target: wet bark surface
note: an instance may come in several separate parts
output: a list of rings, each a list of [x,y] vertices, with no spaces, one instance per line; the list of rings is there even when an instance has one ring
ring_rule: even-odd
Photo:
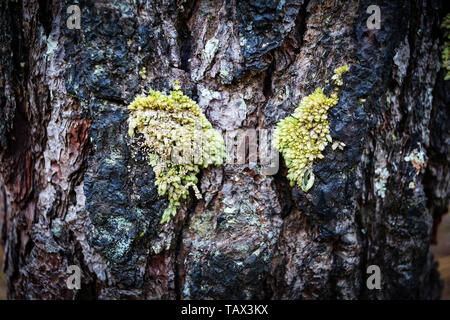
[[[439,299],[442,286],[430,249],[441,216],[447,212],[449,196],[449,85],[439,64],[444,35],[439,27],[448,10],[443,1],[216,1],[197,0],[77,1],[81,11],[81,30],[67,28],[67,8],[73,1],[41,1],[25,0],[0,2],[0,120],[0,240],[5,249],[4,263],[9,298],[30,299],[325,299],[385,299],[394,298]],[[128,105],[135,96],[153,89],[168,92],[178,79],[184,92],[198,103],[215,129],[220,130],[231,153],[238,142],[235,133],[242,129],[267,130],[294,111],[302,97],[329,83],[334,69],[345,64],[351,65],[339,93],[339,103],[328,112],[332,138],[347,145],[343,150],[324,149],[325,158],[314,164],[315,184],[307,193],[289,185],[283,160],[276,175],[263,175],[260,163],[248,165],[231,163],[202,170],[199,186],[204,199],[186,202],[169,224],[158,224],[168,201],[158,195],[153,171],[143,153],[127,134]],[[82,288],[76,292],[66,287],[68,265],[78,265],[82,270]],[[381,266],[382,290],[368,290],[366,268],[371,265]],[[366,8],[373,4],[380,5],[382,19],[380,30],[368,30]]]

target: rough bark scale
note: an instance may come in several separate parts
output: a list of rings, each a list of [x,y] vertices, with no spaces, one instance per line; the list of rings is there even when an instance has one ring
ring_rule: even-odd
[[[439,55],[443,42],[439,26],[447,10],[442,1],[234,1],[178,0],[76,1],[81,9],[81,31],[66,28],[67,8],[73,1],[1,1],[0,6],[1,49],[0,104],[1,177],[0,182],[0,239],[5,248],[5,267],[9,298],[133,298],[137,299],[270,298],[293,299],[334,298],[344,299],[439,298],[441,283],[430,249],[433,232],[447,209],[449,194],[449,86],[440,70]],[[330,111],[331,136],[347,145],[343,150],[325,149],[325,158],[314,166],[316,182],[308,194],[288,185],[284,163],[276,176],[262,175],[257,167],[233,164],[203,170],[200,185],[205,199],[186,204],[169,225],[158,224],[167,201],[157,196],[152,169],[127,134],[128,102],[150,88],[167,91],[176,79],[180,81],[184,92],[196,100],[217,130],[273,128],[276,122],[293,112],[302,97],[325,85],[335,67],[350,63],[341,91],[339,104]],[[77,264],[83,269],[82,289],[76,292],[66,288],[67,266]],[[375,263],[382,268],[382,290],[366,289],[366,267]],[[367,30],[367,6],[379,4],[382,16],[381,30]],[[405,158],[416,150],[426,153],[427,165],[421,173]],[[148,72],[145,80],[138,74],[144,66]],[[388,170],[387,180],[380,175],[380,168]],[[380,183],[387,188],[382,197]]]

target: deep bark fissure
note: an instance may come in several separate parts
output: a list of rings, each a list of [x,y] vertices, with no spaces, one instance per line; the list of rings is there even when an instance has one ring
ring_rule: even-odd
[[[176,240],[175,238],[176,243],[174,257],[175,257],[174,266],[174,274],[175,278],[174,280],[175,292],[175,296],[177,300],[181,300],[182,296],[183,287],[182,286],[182,282],[183,282],[181,273],[184,266],[184,255],[181,249],[183,244],[183,232],[188,226],[189,220],[191,215],[197,204],[195,199],[192,204],[187,208],[186,212],[186,216],[182,225],[176,233]]]
[[[295,25],[295,29],[296,33],[300,39],[300,45],[298,50],[297,53],[300,52],[300,49],[303,44],[304,40],[304,36],[306,32],[307,28],[307,20],[309,16],[308,11],[307,13],[307,8],[310,2],[310,0],[305,0],[300,8],[299,12],[296,19]]]
[[[276,68],[276,62],[275,57],[273,57],[271,63],[270,63],[268,68],[267,68],[265,76],[263,82],[263,93],[266,98],[267,99],[271,97],[273,92],[272,91],[272,76]]]
[[[431,112],[431,116],[433,120],[430,124],[430,135],[431,139],[429,149],[429,163],[433,166],[446,163],[448,159],[442,151],[442,140],[445,139],[445,134],[446,130],[445,125],[446,123],[448,132],[448,114],[442,111],[444,106],[449,106],[450,102],[450,81],[444,81],[446,70],[441,67],[437,76],[437,80],[433,89],[433,107]],[[424,176],[425,192],[427,196],[427,206],[431,211],[433,215],[433,224],[431,240],[431,244],[437,244],[437,232],[443,215],[448,213],[448,205],[443,204],[434,196],[436,177],[429,165],[426,169]],[[444,33],[441,27],[442,22],[446,14],[450,13],[450,3],[445,2],[442,9],[438,12],[440,24],[433,25],[432,34],[439,35],[439,44],[441,49],[445,44],[445,40]],[[444,128],[440,129],[440,126],[435,124],[436,118],[442,121]],[[447,171],[450,169],[447,162]]]
[[[26,152],[29,148],[30,136],[30,124],[27,118],[27,112],[25,109],[24,101],[26,98],[26,93],[24,81],[29,73],[29,64],[28,49],[25,43],[24,35],[22,27],[22,8],[21,3],[9,2],[9,15],[11,30],[11,47],[13,53],[12,58],[12,83],[16,87],[14,91],[16,108],[11,127],[8,142],[7,153],[4,155],[9,158],[8,162],[13,163],[11,172],[7,174],[11,177],[21,172],[21,166],[26,162]]]

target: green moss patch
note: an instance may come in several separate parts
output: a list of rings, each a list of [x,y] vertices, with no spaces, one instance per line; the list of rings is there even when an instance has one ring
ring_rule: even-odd
[[[341,75],[349,70],[349,66],[345,65],[335,70],[332,78],[333,82],[336,86],[335,90],[329,97],[325,95],[322,88],[318,88],[311,94],[302,99],[298,108],[296,108],[293,114],[280,121],[277,125],[274,134],[274,145],[281,153],[285,160],[288,171],[287,177],[290,181],[291,186],[298,185],[306,192],[313,186],[314,180],[314,176],[312,169],[314,161],[324,158],[322,152],[328,143],[333,141],[330,135],[330,125],[328,121],[328,110],[338,103],[338,89],[343,83]]]

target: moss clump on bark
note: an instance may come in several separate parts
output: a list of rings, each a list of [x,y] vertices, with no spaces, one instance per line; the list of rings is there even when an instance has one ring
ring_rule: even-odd
[[[159,195],[168,195],[169,204],[162,216],[161,223],[168,222],[175,214],[182,201],[188,198],[190,188],[194,189],[195,195],[199,200],[202,196],[196,185],[198,181],[197,175],[201,169],[213,165],[219,166],[223,164],[223,160],[226,156],[225,145],[221,134],[215,130],[195,102],[181,92],[178,82],[176,82],[174,90],[168,95],[152,90],[148,96],[138,96],[128,107],[131,112],[128,122],[129,126],[129,136],[134,137],[135,133],[141,133],[143,138],[138,143],[147,153],[155,174]]]
[[[441,26],[442,29],[444,29],[444,37],[446,41],[445,42],[443,50],[441,55],[442,63],[442,67],[446,69],[448,71],[447,72],[444,79],[446,80],[450,80],[450,13],[445,16],[445,17],[443,22]]]
[[[338,89],[343,83],[341,75],[349,70],[349,66],[345,65],[336,69],[332,78],[336,87],[334,92],[328,98],[324,93],[322,88],[318,88],[311,94],[302,99],[298,108],[296,108],[293,114],[280,121],[277,125],[274,135],[274,145],[281,153],[285,160],[288,169],[288,173],[287,177],[290,181],[291,186],[298,185],[306,192],[311,188],[314,182],[314,175],[312,171],[313,162],[324,157],[322,153],[328,143],[333,141],[330,135],[330,125],[327,119],[327,114],[329,109],[338,103]]]

